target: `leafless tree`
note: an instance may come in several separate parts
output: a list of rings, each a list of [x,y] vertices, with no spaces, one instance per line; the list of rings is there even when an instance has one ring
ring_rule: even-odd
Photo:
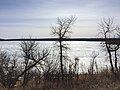
[[[7,88],[11,87],[11,84],[12,82],[16,77],[19,73],[18,62],[18,57],[17,59],[16,54],[11,54],[13,55],[10,54],[6,51],[0,50],[0,83],[5,87],[9,87]]]
[[[106,39],[106,40],[103,44],[103,45],[105,48],[107,50],[110,63],[111,67],[111,70],[114,74],[114,72],[119,70],[118,69],[117,62],[118,64],[117,52],[119,48],[120,43],[117,42],[113,43],[113,41],[108,41],[107,38],[118,38],[117,29],[119,32],[118,27],[117,25],[114,25],[114,20],[115,19],[111,18],[106,19],[105,17],[99,25],[99,29],[100,33],[99,33],[101,36],[102,37]],[[114,56],[114,61],[113,58],[113,54]]]
[[[59,39],[58,43],[60,44],[58,45],[60,52],[59,50],[60,54],[60,65],[61,69],[62,81],[64,77],[63,64],[63,58],[65,58],[65,55],[63,55],[63,51],[68,49],[68,48],[67,44],[63,43],[63,40],[61,39],[67,38],[68,38],[68,37],[71,32],[71,30],[70,30],[72,25],[73,25],[76,19],[76,18],[72,16],[68,18],[58,18],[57,21],[57,26],[56,27],[52,27],[52,35],[57,36]]]
[[[39,45],[34,41],[23,41],[23,43],[22,41],[20,45],[22,52],[22,57],[24,57],[20,59],[24,59],[21,62],[24,61],[23,63],[24,63],[22,71],[19,67],[21,66],[19,64],[20,62],[18,62],[18,58],[15,53],[14,57],[13,55],[8,53],[5,51],[0,51],[0,84],[1,82],[3,86],[11,88],[15,86],[16,82],[20,79],[19,78],[23,77],[23,86],[26,85],[29,80],[31,76],[32,70],[33,68],[37,67],[38,63],[40,67],[41,63],[41,62],[45,61],[49,54],[49,50],[47,49],[39,49],[41,48],[37,46]]]
[[[77,56],[75,59],[75,63],[74,68],[75,74],[78,74],[79,72],[79,58]]]
[[[31,64],[32,63],[34,62],[29,59],[29,57],[32,57],[30,55],[34,54],[32,53],[37,51],[38,42],[37,44],[35,41],[25,41],[27,42],[24,41],[20,43],[20,47],[22,52],[22,56],[24,60],[23,64],[24,62],[24,70],[28,68]],[[29,80],[31,75],[30,74],[30,70],[28,70],[28,71],[24,73],[23,78],[23,86],[27,86],[26,85]]]
[[[96,71],[98,71],[98,68],[96,58],[98,57],[99,53],[98,53],[94,51],[93,51],[91,55],[90,54],[91,58],[90,65],[89,71],[88,69],[89,74],[93,75],[96,68]],[[94,69],[94,67],[95,67],[95,68]]]
[[[53,56],[49,55],[51,57],[47,57],[49,58],[44,62],[44,66],[42,68],[45,81],[46,80],[54,80],[54,78],[58,78],[55,76],[57,76],[57,72],[59,72],[58,67],[58,61],[53,58],[55,58],[54,54],[55,56],[55,53],[52,53]]]
[[[22,55],[24,58],[24,69],[22,73],[17,77],[19,77],[23,75],[23,86],[25,86],[28,82],[30,78],[31,74],[30,76],[30,70],[34,67],[38,68],[37,67],[36,65],[40,64],[39,65],[39,66],[42,65],[41,63],[46,60],[46,59],[49,54],[48,50],[47,49],[43,49],[41,52],[38,46],[38,45],[39,44],[34,41],[22,41],[20,44],[21,49],[22,53]]]

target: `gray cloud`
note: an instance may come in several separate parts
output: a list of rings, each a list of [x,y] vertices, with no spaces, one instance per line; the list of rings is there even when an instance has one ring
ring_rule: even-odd
[[[86,31],[91,28],[90,35],[93,36],[94,36],[95,28],[97,31],[96,23],[98,23],[101,18],[104,17],[109,17],[113,16],[118,19],[116,20],[119,21],[120,21],[120,17],[119,19],[120,14],[119,9],[120,11],[120,0],[0,0],[0,30],[1,32],[0,37],[2,33],[7,33],[7,35],[8,37],[13,36],[11,32],[12,31],[14,30],[14,34],[15,37],[19,36],[20,31],[21,32],[26,32],[24,33],[22,34],[28,35],[28,34],[24,34],[26,33],[29,31],[29,34],[34,34],[36,36],[38,32],[43,32],[42,30],[45,29],[44,32],[44,34],[46,35],[41,34],[40,36],[49,36],[47,32],[51,30],[50,27],[56,23],[56,18],[59,17],[69,17],[70,15],[74,15],[79,18],[78,19],[76,23],[76,27],[77,25],[78,29],[73,28],[74,33],[76,33],[75,36],[77,35],[79,36],[78,32],[79,32],[81,28],[82,34],[85,36],[87,36]],[[46,29],[46,34],[45,32]],[[34,33],[37,32],[36,34]],[[94,29],[93,27],[94,25]]]

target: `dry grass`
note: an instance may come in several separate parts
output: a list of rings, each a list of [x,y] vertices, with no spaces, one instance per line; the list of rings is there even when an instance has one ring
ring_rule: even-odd
[[[112,74],[107,71],[103,71],[97,74],[92,75],[88,74],[80,74],[78,77],[69,79],[64,79],[64,81],[58,79],[48,80],[41,79],[40,83],[37,84],[34,80],[31,80],[26,87],[17,86],[13,89],[11,90],[120,90],[120,80],[115,78],[113,74]],[[2,85],[0,90],[8,90],[10,89],[3,88]]]

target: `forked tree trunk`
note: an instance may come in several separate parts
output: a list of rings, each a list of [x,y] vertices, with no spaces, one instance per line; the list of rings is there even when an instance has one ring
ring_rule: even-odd
[[[110,62],[111,68],[112,73],[114,73],[114,68],[112,59],[111,50],[110,52],[108,45],[107,47],[107,43],[106,46],[108,53]]]

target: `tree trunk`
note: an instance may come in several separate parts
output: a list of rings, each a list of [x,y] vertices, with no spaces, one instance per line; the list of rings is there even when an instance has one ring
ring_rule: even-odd
[[[107,52],[108,50],[109,57],[111,68],[112,73],[114,73],[114,68],[112,58],[112,56],[108,46],[107,45],[106,43]]]
[[[63,57],[62,52],[62,42],[61,37],[59,42],[60,44],[60,63],[61,69],[62,81],[64,79],[63,68],[63,62],[62,55]]]
[[[111,70],[114,74],[114,68],[112,58],[111,52],[108,50],[110,63],[111,67]]]
[[[117,60],[117,51],[115,49],[115,66],[117,73],[118,71]]]

